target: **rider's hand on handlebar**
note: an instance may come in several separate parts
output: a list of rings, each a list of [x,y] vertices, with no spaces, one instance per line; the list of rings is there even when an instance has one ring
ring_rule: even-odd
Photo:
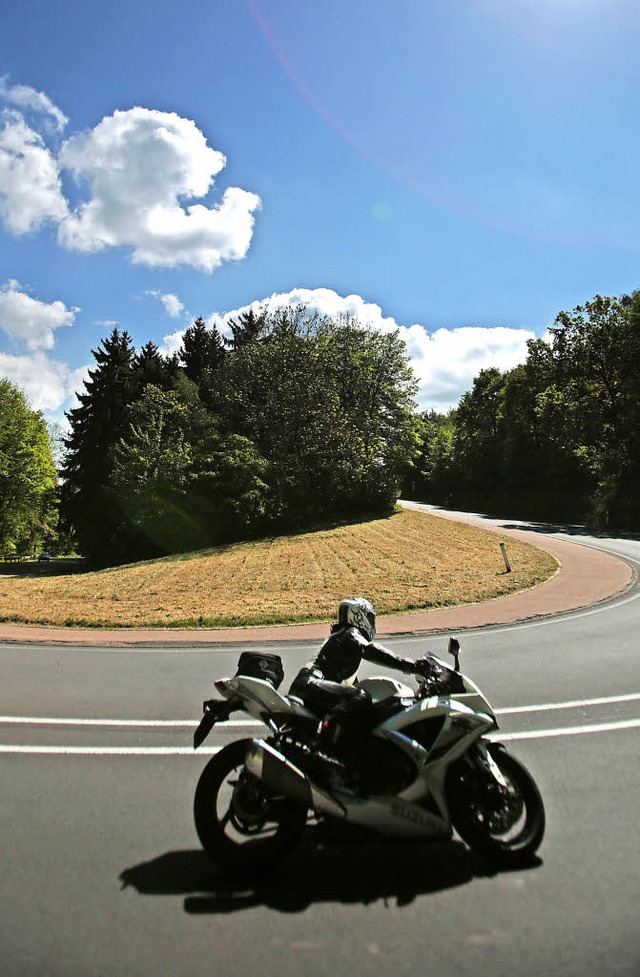
[[[416,675],[422,677],[427,678],[431,677],[438,671],[436,663],[429,657],[424,657],[415,661],[414,666]]]

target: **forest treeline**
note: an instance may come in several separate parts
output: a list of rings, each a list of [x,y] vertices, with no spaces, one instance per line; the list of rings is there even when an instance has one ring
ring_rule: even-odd
[[[416,495],[429,501],[532,518],[564,520],[626,530],[640,529],[640,292],[619,298],[598,296],[569,312],[560,312],[546,338],[529,342],[526,362],[506,372],[486,368],[475,378],[472,389],[462,397],[457,408],[444,415],[432,411],[422,416],[422,446],[409,482]]]
[[[0,380],[0,555],[32,553],[43,544],[57,553],[72,545],[94,565],[107,565],[190,550],[267,533],[310,528],[327,520],[391,511],[400,494],[431,502],[528,518],[569,521],[624,530],[640,530],[640,292],[619,298],[598,296],[569,312],[561,312],[545,337],[528,343],[527,361],[511,370],[483,369],[453,411],[419,413],[415,400],[417,387],[400,334],[376,332],[349,318],[328,319],[298,307],[273,312],[249,310],[230,322],[226,336],[199,318],[185,331],[179,351],[167,357],[151,341],[137,351],[128,333],[115,328],[93,353],[95,363],[72,411],[58,481],[44,418],[29,408],[23,393],[7,380]]]
[[[330,518],[391,510],[398,497],[402,479],[417,449],[419,423],[414,400],[416,387],[404,345],[397,333],[383,334],[363,327],[350,318],[324,318],[299,307],[273,313],[248,311],[231,322],[228,338],[199,318],[186,330],[177,354],[164,357],[152,342],[137,352],[128,333],[115,329],[93,352],[95,362],[77,406],[67,414],[70,426],[62,475],[62,512],[65,523],[73,526],[79,550],[96,566],[195,549],[248,536],[304,528]]]

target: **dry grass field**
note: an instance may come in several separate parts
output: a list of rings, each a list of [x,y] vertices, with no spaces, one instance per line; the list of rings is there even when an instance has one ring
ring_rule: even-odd
[[[511,539],[507,540],[512,573],[506,573],[499,542],[507,538],[466,524],[403,509],[388,517],[314,532],[237,544],[95,572],[35,577],[0,577],[0,621],[103,627],[212,627],[328,620],[333,618],[338,604],[346,596],[363,595],[372,600],[379,614],[483,601],[529,588],[549,578],[558,569],[555,559],[546,552]]]

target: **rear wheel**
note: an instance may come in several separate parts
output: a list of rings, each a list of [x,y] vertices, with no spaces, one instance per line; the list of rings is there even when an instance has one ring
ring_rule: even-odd
[[[486,768],[479,754],[474,758],[474,764],[461,763],[452,769],[448,795],[453,825],[464,841],[472,848],[504,864],[521,864],[529,861],[541,843],[545,828],[545,813],[541,795],[533,779],[525,767],[502,747],[491,743],[488,748],[494,761],[498,765],[507,785],[501,786]]]
[[[274,868],[298,843],[306,825],[306,808],[281,795],[273,795],[264,784],[244,769],[244,760],[251,740],[247,739],[229,744],[211,759],[203,771],[196,788],[194,800],[194,818],[197,833],[203,848],[217,865],[227,870],[245,874],[255,874]]]

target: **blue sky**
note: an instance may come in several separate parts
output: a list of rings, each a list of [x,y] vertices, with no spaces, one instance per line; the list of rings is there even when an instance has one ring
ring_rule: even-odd
[[[483,366],[511,367],[526,356],[526,339],[543,335],[558,313],[599,294],[622,294],[638,287],[640,206],[637,193],[640,9],[634,0],[251,0],[111,0],[108,4],[85,0],[5,2],[0,35],[0,373],[22,385],[34,406],[54,420],[72,403],[94,348],[115,324],[128,329],[138,347],[150,339],[166,350],[177,347],[181,331],[198,315],[223,325],[229,314],[254,302],[302,300],[326,313],[353,312],[376,329],[401,328],[420,381],[419,404],[443,409],[456,402]]]

